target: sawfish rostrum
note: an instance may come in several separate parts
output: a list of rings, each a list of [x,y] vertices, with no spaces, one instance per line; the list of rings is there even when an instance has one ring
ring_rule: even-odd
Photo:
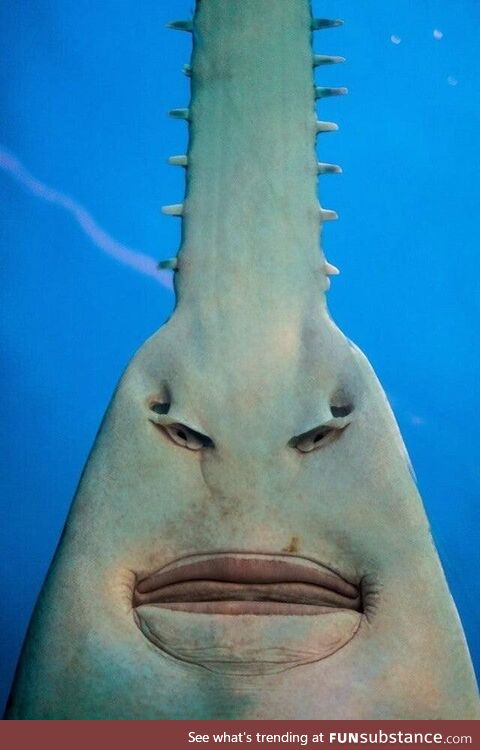
[[[341,22],[313,18],[308,0],[199,0],[192,21],[172,22],[172,28],[192,34],[191,100],[187,109],[173,110],[172,115],[188,121],[188,153],[171,157],[171,164],[186,168],[186,199],[164,209],[183,220],[179,257],[164,263],[175,270],[177,304],[171,319],[139,350],[119,383],[88,461],[57,552],[33,616],[13,688],[8,717],[25,719],[302,718],[469,718],[477,715],[477,693],[462,629],[440,565],[398,428],[383,392],[366,358],[337,328],[327,313],[325,294],[333,268],[318,247],[320,230],[336,213],[317,204],[317,175],[341,171],[315,158],[315,138],[337,127],[316,117],[315,102],[328,112],[327,97],[345,93],[343,88],[314,87],[313,68],[343,59],[312,51],[312,38],[323,53],[339,37],[328,30]]]

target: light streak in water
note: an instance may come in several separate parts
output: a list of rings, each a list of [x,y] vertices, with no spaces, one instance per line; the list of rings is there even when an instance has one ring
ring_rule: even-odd
[[[34,177],[16,156],[0,145],[0,168],[14,179],[32,195],[60,207],[72,216],[86,236],[90,239],[95,246],[118,262],[154,279],[170,290],[173,288],[171,273],[157,270],[156,260],[119,242],[109,235],[95,220],[88,210],[71,197],[63,192],[49,186]]]

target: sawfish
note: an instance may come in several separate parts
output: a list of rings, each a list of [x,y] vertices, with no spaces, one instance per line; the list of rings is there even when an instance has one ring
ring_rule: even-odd
[[[170,319],[139,349],[120,380],[85,467],[63,533],[27,633],[7,711],[9,719],[464,719],[478,717],[478,696],[464,635],[434,544],[401,435],[385,395],[365,355],[338,329],[327,310],[326,295],[334,269],[321,248],[322,228],[337,215],[318,203],[317,178],[341,168],[317,160],[314,143],[338,126],[316,116],[316,102],[323,110],[329,97],[346,93],[346,89],[315,86],[313,70],[343,61],[339,56],[313,52],[314,39],[324,49],[340,21],[313,17],[309,0],[197,0],[193,19],[171,22],[172,29],[193,35],[192,60],[185,70],[191,81],[190,106],[170,113],[189,124],[188,152],[170,158],[171,164],[186,170],[185,200],[166,207],[164,212],[182,218],[179,255],[160,264],[174,271],[176,304]]]

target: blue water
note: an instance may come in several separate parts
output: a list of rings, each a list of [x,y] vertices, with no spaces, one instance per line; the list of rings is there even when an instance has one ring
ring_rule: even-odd
[[[166,156],[185,151],[186,125],[166,118],[166,110],[188,104],[188,82],[179,70],[189,56],[189,35],[165,30],[168,19],[187,17],[192,7],[188,0],[104,0],[96,4],[71,0],[18,1],[0,4],[0,87],[4,94],[0,124],[0,216],[2,255],[2,312],[1,573],[0,704],[6,695],[28,620],[56,543],[83,464],[114,385],[133,352],[166,318],[174,302],[170,291],[153,278],[105,253],[106,245],[118,253],[118,243],[156,259],[176,253],[180,223],[159,213],[159,205],[182,200],[184,171],[166,166]],[[413,7],[411,0],[327,0],[314,2],[317,15],[346,18],[345,28],[317,34],[316,51],[346,55],[349,63],[317,72],[318,83],[349,86],[350,97],[325,102],[321,117],[340,122],[341,132],[321,138],[321,159],[342,164],[344,176],[322,178],[322,205],[338,210],[341,220],[325,229],[325,248],[330,260],[343,270],[332,286],[329,305],[338,324],[369,356],[390,398],[411,455],[435,537],[477,666],[480,662],[479,625],[479,504],[480,476],[478,418],[480,413],[479,298],[479,191],[480,99],[478,95],[480,6],[477,0],[424,0]]]

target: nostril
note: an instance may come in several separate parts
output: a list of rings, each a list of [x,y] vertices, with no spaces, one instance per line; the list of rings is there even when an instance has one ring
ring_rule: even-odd
[[[332,442],[341,435],[343,428],[339,428],[328,425],[322,425],[299,435],[295,436],[289,441],[289,445],[301,453],[309,453],[325,446]]]
[[[353,410],[353,404],[349,403],[350,404],[338,405],[331,405],[330,408],[331,413],[334,418],[339,418],[348,416]]]
[[[159,402],[154,402],[150,405],[150,409],[155,413],[160,414],[167,414],[170,408],[170,403],[168,402],[163,402],[157,401]]]
[[[207,436],[182,423],[161,424],[160,428],[170,439],[173,442],[181,447],[194,451],[214,447],[213,441]]]
[[[327,427],[323,427],[325,428],[320,428],[315,435],[312,442],[315,444],[319,442],[330,433],[333,432],[333,428]]]
[[[330,410],[333,418],[343,418],[348,416],[354,411],[354,405],[352,396],[345,387],[339,387],[332,395],[330,399]]]

